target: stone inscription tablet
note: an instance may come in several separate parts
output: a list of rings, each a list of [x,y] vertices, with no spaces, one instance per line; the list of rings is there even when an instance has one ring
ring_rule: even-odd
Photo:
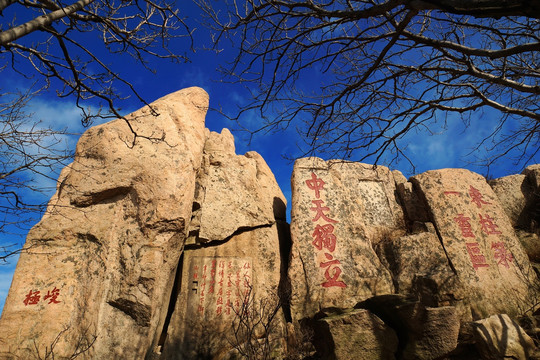
[[[252,261],[250,258],[228,257],[193,257],[191,260],[189,274],[189,284],[188,306],[191,310],[190,313],[195,313],[200,317],[206,319],[212,319],[222,317],[234,317],[235,313],[239,311],[244,301],[250,294],[252,287]]]

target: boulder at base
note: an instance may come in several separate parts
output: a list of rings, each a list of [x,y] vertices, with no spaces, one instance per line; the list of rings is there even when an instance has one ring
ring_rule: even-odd
[[[533,341],[518,324],[514,321],[506,314],[494,315],[486,319],[479,320],[474,322],[474,332],[476,340],[476,345],[483,359],[488,360],[510,359],[523,360],[530,359],[536,348]]]
[[[398,345],[398,339],[394,331],[389,327],[380,319],[369,311],[364,309],[358,309],[339,314],[326,317],[314,322],[314,343],[320,357],[324,359],[347,360],[394,360]]]

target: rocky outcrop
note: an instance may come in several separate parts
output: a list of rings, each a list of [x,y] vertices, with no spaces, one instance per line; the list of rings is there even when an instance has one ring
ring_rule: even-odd
[[[287,234],[285,219],[286,201],[277,184],[273,175],[261,156],[254,152],[249,152],[242,156],[235,155],[231,133],[224,129],[221,134],[209,133],[204,150],[203,164],[196,182],[198,191],[196,195],[194,217],[198,219],[192,223],[189,241],[185,248],[180,266],[182,270],[174,300],[174,306],[164,341],[155,352],[162,352],[161,358],[168,359],[187,358],[191,359],[213,357],[232,351],[246,342],[245,331],[256,331],[258,337],[270,336],[272,349],[277,348],[281,345],[277,339],[283,338],[284,317],[281,311],[278,290],[282,269],[280,243],[286,243],[287,239],[279,239]],[[261,324],[253,328],[246,328],[255,321],[260,319]],[[241,320],[240,324],[231,327],[235,320]]]
[[[303,158],[295,162],[291,183],[293,196],[291,220],[292,254],[289,272],[291,287],[291,310],[294,320],[312,316],[322,309],[329,308],[351,308],[357,303],[372,296],[393,293],[394,289],[390,272],[381,263],[372,246],[395,234],[405,233],[405,228],[402,211],[395,198],[395,187],[392,174],[387,168],[381,167],[374,169],[368,165],[338,161],[326,162],[317,158]]]
[[[506,212],[513,214],[515,224],[530,207],[530,191],[512,198],[521,201],[518,206],[509,200],[503,205],[482,176],[463,169],[447,169],[428,172],[414,176],[408,181],[398,172],[362,164],[307,158],[296,161],[292,179],[293,192],[291,234],[293,244],[289,276],[291,284],[291,312],[293,320],[320,335],[321,323],[331,313],[340,312],[338,324],[346,320],[352,308],[368,310],[396,332],[399,343],[394,355],[400,359],[435,359],[447,357],[459,359],[475,341],[470,330],[473,321],[504,313],[516,318],[526,313],[530,315],[538,305],[538,281],[526,253],[515,232]],[[337,325],[324,325],[328,346],[321,348],[325,341],[316,339],[320,353],[329,358],[340,357],[332,327]],[[348,350],[351,354],[361,354],[365,351],[360,345],[351,345]],[[499,181],[507,188],[521,191],[522,187]]]
[[[203,127],[209,96],[201,89],[189,88],[167,96],[126,117],[88,130],[80,139],[73,163],[63,170],[55,193],[42,220],[29,233],[0,322],[0,358],[160,359],[301,358],[348,359],[448,359],[535,358],[540,322],[538,272],[540,207],[540,166],[529,166],[522,174],[493,180],[490,187],[482,176],[460,168],[431,171],[407,179],[397,170],[344,161],[306,158],[295,161],[292,179],[292,218],[290,230],[285,220],[286,201],[265,161],[256,152],[236,155],[233,135],[225,128],[219,135]]]
[[[285,200],[265,161],[253,151],[241,157],[235,154],[233,137],[227,129],[220,134],[210,132],[203,126],[209,96],[200,88],[189,88],[167,96],[122,119],[89,129],[80,139],[73,163],[62,171],[57,190],[42,220],[30,232],[18,265],[0,323],[0,358],[69,357],[80,352],[79,358],[104,359],[170,357],[176,348],[188,353],[201,344],[209,354],[230,350],[231,345],[224,340],[215,346],[202,342],[186,344],[185,339],[204,339],[229,329],[232,320],[239,319],[245,300],[275,299],[274,317],[283,320],[276,291],[282,270],[280,246],[288,240],[279,238],[289,230],[280,221],[285,220]],[[276,325],[273,333],[278,334],[284,321]]]
[[[73,163],[62,171],[57,189],[42,220],[31,230],[19,261],[1,319],[3,351],[30,359],[30,352],[39,351],[41,356],[53,350],[59,357],[74,353],[91,344],[93,358],[118,358],[127,353],[142,359],[152,342],[165,317],[172,282],[187,233],[195,188],[196,169],[200,167],[205,135],[204,120],[209,97],[202,89],[192,88],[169,95],[154,102],[151,107],[160,114],[157,119],[147,107],[128,116],[126,121],[120,119],[88,130],[79,140]]]

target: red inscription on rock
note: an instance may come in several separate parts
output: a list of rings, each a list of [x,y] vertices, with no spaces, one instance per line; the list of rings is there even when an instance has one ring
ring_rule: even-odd
[[[193,294],[196,294],[192,301],[198,314],[204,318],[213,317],[224,317],[233,314],[235,310],[231,311],[231,307],[242,300],[247,289],[251,288],[252,270],[252,264],[250,260],[243,258],[229,258],[195,257],[192,260],[192,272],[191,277],[195,288]],[[196,271],[201,268],[203,271]]]
[[[469,196],[471,197],[471,201],[476,204],[478,208],[481,208],[483,204],[492,204],[483,200],[483,196],[480,192],[480,191],[475,188],[471,185],[469,191]]]
[[[489,235],[495,235],[502,234],[501,232],[497,230],[498,226],[494,223],[494,219],[492,219],[489,215],[485,215],[485,217],[483,217],[480,213],[479,215],[480,219],[480,223],[482,231]]]
[[[305,181],[309,189],[314,190],[316,198],[319,199],[320,197],[320,190],[322,190],[325,183],[322,179],[318,178],[317,178],[316,174],[312,173],[311,175],[311,179]]]
[[[31,305],[35,305],[39,302],[40,298],[40,291],[34,291],[30,290],[23,301],[23,302],[25,305],[26,306]]]
[[[476,243],[466,243],[467,249],[468,252],[472,262],[473,266],[476,270],[481,267],[489,267],[489,264],[486,263],[485,257],[482,253],[479,247],[479,244],[475,242]]]
[[[311,221],[315,222],[322,220],[327,224],[317,224],[312,234],[313,239],[312,243],[316,249],[320,251],[325,249],[332,253],[336,249],[337,238],[334,233],[334,226],[338,221],[330,218],[327,214],[330,210],[328,206],[323,206],[324,201],[320,199],[321,192],[325,183],[322,179],[318,178],[315,173],[311,173],[311,179],[305,181],[308,188],[314,191],[317,200],[310,200],[315,206],[309,209],[316,213]],[[337,259],[334,259],[330,253],[323,254],[330,261],[322,262],[318,265],[325,270],[324,275],[326,281],[320,285],[326,288],[333,287],[344,288],[348,286],[342,281],[338,279],[343,270],[338,266],[342,263]]]
[[[454,218],[454,220],[458,225],[461,231],[463,237],[469,237],[474,238],[475,236],[473,232],[472,233],[472,228],[470,222],[470,218],[466,217],[462,214],[458,214],[458,216]]]
[[[332,252],[335,250],[336,242],[336,237],[333,233],[335,227],[331,224],[326,224],[324,225],[317,225],[312,235],[314,239],[312,243],[318,250],[322,250],[324,246],[328,251]]]
[[[30,290],[28,294],[27,293],[23,302],[25,306],[33,305],[37,305],[41,299],[40,291],[36,291]],[[46,295],[42,298],[44,302],[48,300],[48,304],[56,304],[61,303],[57,299],[60,294],[60,290],[55,287],[53,290],[48,290]]]
[[[457,191],[446,191],[445,190],[444,195],[452,195],[461,196],[461,193]]]
[[[333,265],[337,265],[341,264],[339,260],[333,258],[332,254],[325,253],[325,256],[329,261],[319,263],[321,268],[326,268],[324,275],[326,281],[321,284],[324,288],[332,287],[336,287],[345,288],[348,286],[342,281],[337,280],[342,272],[342,271],[338,266],[332,267]],[[333,274],[331,276],[330,271],[333,270]]]
[[[48,304],[56,303],[60,303],[60,301],[57,301],[57,299],[59,295],[59,288],[58,290],[55,286],[54,289],[51,291],[47,291],[47,293],[44,297],[44,300],[50,299],[49,300]]]
[[[498,264],[498,265],[502,265],[506,267],[507,268],[509,268],[510,264],[513,260],[513,256],[506,248],[504,243],[502,242],[494,242],[496,243],[492,243],[491,248],[493,251],[494,257]]]
[[[321,218],[325,221],[331,223],[336,223],[339,221],[330,218],[325,215],[324,212],[328,212],[330,210],[327,206],[322,206],[323,202],[323,200],[312,200],[312,203],[316,205],[313,207],[309,208],[316,213],[314,219],[313,217],[312,221],[315,222]]]

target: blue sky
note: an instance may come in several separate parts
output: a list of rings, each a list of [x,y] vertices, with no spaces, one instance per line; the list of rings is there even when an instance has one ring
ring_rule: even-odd
[[[223,47],[220,52],[198,50],[194,53],[190,52],[188,43],[181,39],[173,47],[186,53],[192,62],[184,64],[174,64],[163,60],[150,64],[157,70],[155,74],[142,69],[127,58],[109,58],[111,65],[119,71],[120,75],[132,82],[144,98],[150,102],[173,91],[192,86],[198,86],[203,88],[210,94],[210,108],[222,108],[231,112],[248,104],[250,95],[242,86],[221,82],[222,75],[217,71],[218,66],[225,65],[231,60],[235,50]],[[403,140],[403,144],[408,146],[409,154],[416,167],[417,174],[431,169],[465,167],[484,175],[488,170],[468,164],[474,157],[467,156],[482,135],[496,126],[498,113],[484,113],[483,115],[477,114],[477,121],[471,121],[471,126],[464,133],[461,119],[454,117],[448,117],[446,130],[433,128],[434,134],[418,133],[408,134]],[[284,158],[294,158],[301,154],[297,147],[300,141],[293,126],[277,134],[258,134],[252,140],[251,144],[247,144],[248,134],[238,130],[238,124],[230,121],[217,112],[211,110],[207,116],[206,124],[209,129],[220,132],[223,127],[230,128],[235,136],[237,153],[241,154],[251,150],[259,152],[268,163],[289,203],[291,198],[290,179],[293,164]],[[49,125],[57,129],[65,129],[76,135],[66,136],[63,139],[68,149],[74,149],[78,136],[84,129],[79,122],[80,114],[72,99],[58,99],[52,91],[33,100],[29,107],[36,120],[42,121],[42,126]],[[25,79],[7,68],[2,71],[0,86],[2,90],[19,88],[23,90],[32,84],[33,79]],[[0,264],[0,309],[2,308],[8,291],[17,258],[13,256],[7,264]],[[11,234],[0,234],[0,245],[14,244],[23,245],[26,231],[13,228]],[[509,162],[501,162],[490,170],[490,176],[498,177],[518,172],[522,169]],[[46,201],[53,194],[55,183],[51,179],[41,178],[35,181],[49,191],[41,195],[32,195],[35,201]],[[204,47],[210,44],[210,35],[199,25],[194,32],[195,47]],[[261,122],[256,112],[250,112],[243,119],[243,125],[253,129]],[[121,103],[124,113],[128,113],[142,106],[132,98]],[[199,16],[195,7],[189,2],[182,2],[182,10],[194,19]],[[407,177],[413,174],[408,163],[404,161],[392,166],[392,168],[401,170]],[[58,171],[50,176],[58,177]],[[540,162],[537,158],[529,163]],[[311,77],[310,84],[315,80]]]

